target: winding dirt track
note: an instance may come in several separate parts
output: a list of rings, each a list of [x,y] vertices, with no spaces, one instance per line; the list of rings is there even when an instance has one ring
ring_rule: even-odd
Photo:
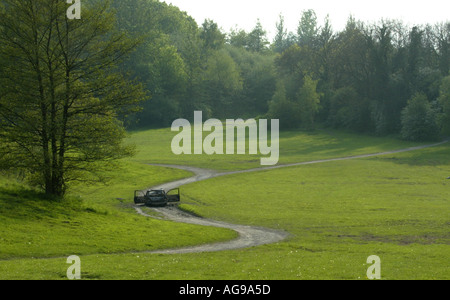
[[[213,252],[245,248],[274,243],[284,240],[288,235],[288,233],[265,228],[240,225],[231,224],[203,218],[197,217],[179,210],[176,206],[169,206],[162,208],[152,208],[166,219],[177,222],[231,229],[238,233],[239,237],[230,241],[183,248],[154,251],[149,253],[174,254],[190,253]],[[153,189],[163,189],[168,190],[180,187],[184,185],[226,175],[256,172],[296,166],[347,160],[372,157],[412,151],[438,146],[447,143],[449,139],[439,143],[414,147],[386,152],[345,157],[312,161],[258,168],[238,171],[224,172],[187,166],[183,166],[163,164],[150,164],[155,166],[180,169],[192,172],[194,176],[150,188]],[[134,206],[137,213],[146,217],[153,217],[144,213],[140,206]]]

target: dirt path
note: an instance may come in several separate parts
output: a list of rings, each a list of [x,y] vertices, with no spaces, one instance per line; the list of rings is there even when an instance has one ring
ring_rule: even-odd
[[[239,237],[230,241],[184,248],[155,251],[149,253],[175,254],[186,253],[212,252],[244,248],[274,243],[284,240],[288,235],[288,233],[265,228],[231,224],[197,217],[179,210],[175,205],[162,208],[153,208],[153,210],[160,214],[166,219],[177,222],[231,229],[238,233]],[[194,176],[153,187],[155,189],[163,189],[168,190],[192,183],[207,180],[212,178],[234,174],[246,173],[277,169],[296,166],[347,160],[372,157],[418,150],[438,146],[447,143],[449,139],[439,143],[408,148],[404,149],[372,154],[368,154],[338,158],[319,160],[281,165],[229,172],[218,172],[218,171],[187,166],[183,166],[164,164],[150,164],[155,166],[180,169],[192,172]],[[140,206],[134,206],[137,213],[146,217],[153,217],[143,212]]]
[[[236,239],[225,242],[202,245],[177,249],[171,249],[149,252],[151,253],[174,254],[188,253],[211,252],[245,248],[278,242],[285,239],[288,235],[286,232],[273,230],[265,228],[232,224],[198,217],[178,209],[176,205],[158,208],[152,208],[152,210],[160,214],[165,219],[178,222],[206,226],[210,226],[230,229],[235,231],[240,235]],[[159,164],[154,166],[182,169],[194,173],[194,176],[176,181],[163,184],[152,188],[169,190],[175,188],[191,183],[196,182],[203,181],[214,177],[223,176],[228,173],[220,173],[216,171],[186,166],[166,165]],[[143,212],[141,206],[135,206],[136,213],[148,217],[153,217]]]
[[[217,227],[231,229],[235,231],[239,234],[238,238],[229,241],[183,248],[162,250],[149,252],[149,253],[170,254],[196,253],[205,252],[212,252],[245,248],[278,242],[284,239],[289,235],[285,232],[264,228],[232,224],[196,217],[180,210],[175,205],[162,208],[152,208],[157,212],[167,219],[177,222],[200,225]],[[151,217],[143,212],[138,206],[136,209],[140,215]]]

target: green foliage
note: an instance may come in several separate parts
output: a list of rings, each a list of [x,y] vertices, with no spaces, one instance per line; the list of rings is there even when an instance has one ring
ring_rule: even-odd
[[[206,86],[205,90],[210,101],[213,105],[215,111],[219,117],[224,117],[231,110],[233,103],[233,99],[243,88],[242,79],[240,75],[238,67],[226,50],[223,49],[218,51],[213,52],[208,59],[204,76],[205,76],[204,82]]]
[[[205,49],[210,50],[217,50],[221,49],[224,45],[225,41],[225,34],[221,32],[218,26],[214,21],[208,19],[204,21],[200,30],[200,37],[203,41]]]
[[[279,21],[277,21],[276,26],[276,34],[273,42],[271,46],[272,46],[273,51],[277,53],[281,53],[288,48],[287,41],[286,43],[287,37],[287,31],[285,28],[285,22],[284,18],[280,13],[279,17]]]
[[[267,39],[267,32],[262,26],[259,19],[258,19],[256,24],[252,31],[247,33],[245,30],[236,28],[232,29],[228,35],[228,43],[233,46],[240,48],[243,48],[249,51],[254,52],[260,53],[265,52],[269,50],[268,46],[270,43]]]
[[[200,26],[188,15],[177,8],[160,1],[125,0],[115,2],[119,15],[119,26],[134,36],[145,37],[142,48],[127,63],[129,71],[142,80],[146,89],[153,95],[153,102],[148,103],[137,117],[138,126],[167,126],[176,117],[191,118],[193,110],[203,110],[205,114],[213,116],[234,115],[241,117],[254,117],[275,110],[268,105],[276,97],[276,82],[283,82],[287,100],[295,103],[306,73],[317,82],[316,92],[323,96],[323,103],[316,115],[317,121],[326,121],[330,126],[338,128],[342,127],[378,135],[399,134],[401,130],[401,113],[414,93],[425,93],[431,102],[437,101],[441,79],[448,75],[450,27],[448,23],[408,27],[399,21],[383,20],[377,23],[365,23],[350,17],[345,28],[338,32],[334,32],[328,16],[320,23],[314,10],[305,10],[300,14],[297,30],[293,33],[286,30],[284,19],[281,15],[275,27],[276,35],[272,43],[267,40],[266,31],[258,20],[253,30],[247,32],[237,26],[226,33],[212,20],[207,18]],[[290,116],[284,124],[300,124],[303,117],[311,128],[311,116],[298,114],[294,122]],[[237,81],[238,72],[243,89],[235,89]],[[338,99],[351,90],[348,99]],[[164,73],[164,65],[169,66]]]
[[[227,45],[226,49],[234,61],[239,70],[243,85],[242,91],[234,97],[235,105],[233,113],[238,116],[243,116],[255,117],[255,115],[264,114],[268,111],[268,104],[274,93],[276,85],[276,75],[274,69],[274,56],[266,53],[261,53],[251,52],[235,46]],[[231,116],[234,118],[237,116]]]
[[[286,30],[284,19],[281,14],[276,24],[276,35],[271,45],[267,39],[266,31],[258,20],[253,30],[247,32],[237,26],[226,33],[212,20],[207,18],[199,27],[188,15],[177,8],[158,1],[128,0],[115,2],[119,12],[119,25],[137,36],[145,36],[144,43],[148,46],[142,46],[127,64],[129,71],[142,80],[146,89],[153,95],[153,101],[145,105],[143,112],[136,117],[138,126],[166,126],[177,117],[191,118],[193,110],[202,110],[209,116],[253,117],[275,112],[276,83],[283,82],[287,101],[280,101],[277,110],[281,111],[298,100],[299,89],[303,86],[305,74],[317,81],[316,91],[324,101],[318,110],[306,102],[303,115],[291,116],[286,112],[286,120],[281,122],[295,128],[306,118],[305,127],[313,127],[312,115],[305,111],[315,111],[316,122],[324,122],[335,128],[345,128],[378,135],[399,134],[401,130],[401,113],[414,93],[425,93],[431,102],[438,100],[441,78],[448,75],[449,48],[447,39],[450,34],[448,23],[409,27],[396,20],[383,20],[378,23],[365,23],[350,17],[345,28],[338,32],[334,32],[328,15],[321,25],[314,10],[304,10],[300,16],[297,31],[293,33]],[[243,88],[236,89],[237,84],[240,80]]]
[[[144,109],[138,114],[127,118],[128,124],[133,128],[137,127],[164,126],[170,125],[173,120],[181,116],[191,115],[193,110],[201,105],[202,85],[202,73],[205,63],[204,42],[201,38],[199,28],[193,19],[182,12],[177,7],[158,1],[134,0],[114,0],[113,5],[117,12],[117,20],[116,25],[117,29],[129,33],[140,40],[141,44],[133,54],[122,65],[123,69],[142,83],[145,90],[152,95],[152,100],[144,104]]]
[[[3,167],[22,170],[32,176],[33,181],[51,195],[64,196],[68,182],[86,179],[100,167],[93,162],[103,161],[105,166],[111,161],[131,154],[130,149],[120,144],[125,134],[122,123],[117,120],[119,115],[125,115],[135,110],[138,103],[145,98],[140,85],[127,79],[118,69],[118,63],[137,46],[137,41],[126,37],[125,33],[114,30],[114,16],[109,7],[109,2],[91,4],[83,6],[83,19],[71,22],[66,19],[66,3],[54,0],[31,2],[4,0],[5,9],[0,12],[0,59],[4,64],[0,73],[3,91],[0,95],[0,160]]]
[[[436,119],[436,114],[432,108],[425,94],[417,94],[409,101],[402,113],[402,138],[411,141],[436,141],[439,137],[439,128]]]
[[[254,52],[263,52],[267,50],[267,45],[268,47],[269,43],[266,37],[267,32],[264,30],[260,22],[260,20],[258,20],[256,25],[254,29],[248,34],[247,49]]]
[[[309,76],[305,76],[303,86],[299,90],[297,94],[298,102],[300,109],[300,119],[303,127],[309,130],[314,129],[314,123],[315,117],[319,110],[320,106],[320,94],[317,93],[317,87],[318,81],[314,80]]]
[[[297,128],[301,126],[309,130],[314,129],[314,121],[320,107],[320,95],[317,91],[317,81],[313,80],[310,76],[304,76],[303,83],[296,93],[292,95],[288,92],[283,82],[278,82],[276,91],[272,99],[269,104],[268,116],[272,118],[280,119],[281,128]]]
[[[227,38],[227,42],[231,45],[235,47],[242,48],[246,49],[248,46],[248,33],[246,33],[244,29],[232,28],[228,34]]]
[[[334,92],[333,97],[332,95],[330,106],[330,110],[328,116],[328,121],[331,126],[337,128],[344,128],[351,129],[356,131],[360,131],[364,130],[364,124],[366,120],[363,119],[364,113],[359,110],[364,110],[366,106],[363,100],[359,99],[358,93],[351,87],[344,87]]]
[[[298,103],[295,102],[288,99],[286,94],[286,90],[283,83],[280,82],[277,84],[277,88],[273,97],[269,105],[268,116],[273,119],[280,119],[280,127],[283,129],[290,129],[298,127],[300,123],[298,116],[301,109]]]
[[[319,31],[317,23],[317,18],[316,14],[314,10],[309,9],[302,12],[301,20],[300,20],[297,32],[298,36],[298,45],[303,46],[314,47],[315,40],[317,37]]]

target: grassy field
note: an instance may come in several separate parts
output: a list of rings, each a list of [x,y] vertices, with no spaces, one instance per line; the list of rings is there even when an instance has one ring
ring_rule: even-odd
[[[395,138],[377,137],[362,135],[329,129],[319,129],[313,132],[295,131],[288,131],[280,132],[280,155],[279,164],[286,164],[324,159],[375,153],[406,148],[419,144],[399,140]],[[172,138],[178,133],[171,132],[169,128],[149,131],[133,132],[129,140],[132,144],[139,145],[137,154],[132,161],[143,163],[156,163],[194,166],[224,171],[250,169],[260,167],[260,161],[261,155],[180,155],[172,154],[171,147]],[[208,134],[204,132],[204,137]]]
[[[449,279],[450,241],[450,217],[449,213],[450,183],[446,178],[450,175],[450,145],[415,152],[365,159],[318,164],[249,174],[233,175],[190,185],[184,189],[189,209],[204,216],[236,223],[262,226],[289,231],[291,235],[289,241],[254,252],[261,254],[261,278],[278,278],[293,279],[297,278],[314,279],[356,279],[365,277],[364,267],[365,261],[370,255],[378,255],[382,262],[382,274],[384,279]],[[268,266],[277,256],[279,261],[277,265]],[[298,267],[302,274],[295,274]]]
[[[66,201],[56,204],[47,202],[37,193],[3,176],[0,185],[0,279],[65,279],[67,267],[66,257],[77,253],[82,259],[82,278],[87,279],[365,279],[368,266],[366,260],[371,254],[381,257],[382,279],[450,279],[449,264],[449,208],[450,144],[412,152],[362,159],[332,162],[222,177],[182,187],[183,207],[203,216],[234,223],[263,226],[286,231],[291,235],[285,242],[253,248],[212,253],[173,255],[149,254],[138,252],[234,238],[235,233],[227,230],[172,223],[138,216],[132,208],[132,191],[187,176],[186,172],[143,165],[149,163],[183,164],[223,170],[254,168],[259,166],[259,159],[252,156],[175,156],[170,151],[171,131],[166,129],[133,133],[129,141],[138,145],[138,155],[124,162],[124,167],[111,173],[112,182],[107,186],[76,187]],[[280,164],[386,151],[410,147],[415,145],[393,139],[369,137],[340,132],[321,130],[315,133],[285,132],[281,134]]]
[[[236,236],[234,232],[226,230],[167,222],[138,216],[132,207],[134,190],[148,187],[175,179],[187,177],[190,173],[178,170],[173,170],[137,164],[127,161],[122,167],[114,172],[115,177],[106,185],[82,186],[74,187],[67,199],[57,202],[48,200],[40,193],[10,178],[2,177],[0,183],[0,243],[0,278],[8,278],[8,273],[3,270],[1,266],[4,260],[14,260],[33,257],[38,258],[67,257],[71,255],[80,255],[148,251],[230,239]]]

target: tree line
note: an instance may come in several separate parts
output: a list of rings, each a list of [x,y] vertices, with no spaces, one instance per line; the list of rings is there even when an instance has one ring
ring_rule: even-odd
[[[398,134],[409,140],[437,139],[442,133],[449,133],[448,88],[450,61],[450,23],[427,24],[410,27],[397,20],[381,20],[374,24],[361,22],[350,16],[344,29],[335,32],[328,17],[320,23],[313,9],[300,12],[297,32],[288,32],[282,15],[275,25],[277,36],[270,42],[259,20],[250,32],[235,27],[226,33],[211,19],[199,25],[188,15],[176,7],[157,1],[129,0],[116,2],[119,27],[142,38],[143,43],[123,67],[140,80],[151,94],[152,100],[145,103],[143,111],[129,120],[130,127],[165,126],[178,117],[191,118],[194,110],[202,110],[205,114],[216,117],[253,117],[262,116],[280,119],[283,128],[313,128],[317,122],[335,128],[344,128],[366,133],[381,135]]]

